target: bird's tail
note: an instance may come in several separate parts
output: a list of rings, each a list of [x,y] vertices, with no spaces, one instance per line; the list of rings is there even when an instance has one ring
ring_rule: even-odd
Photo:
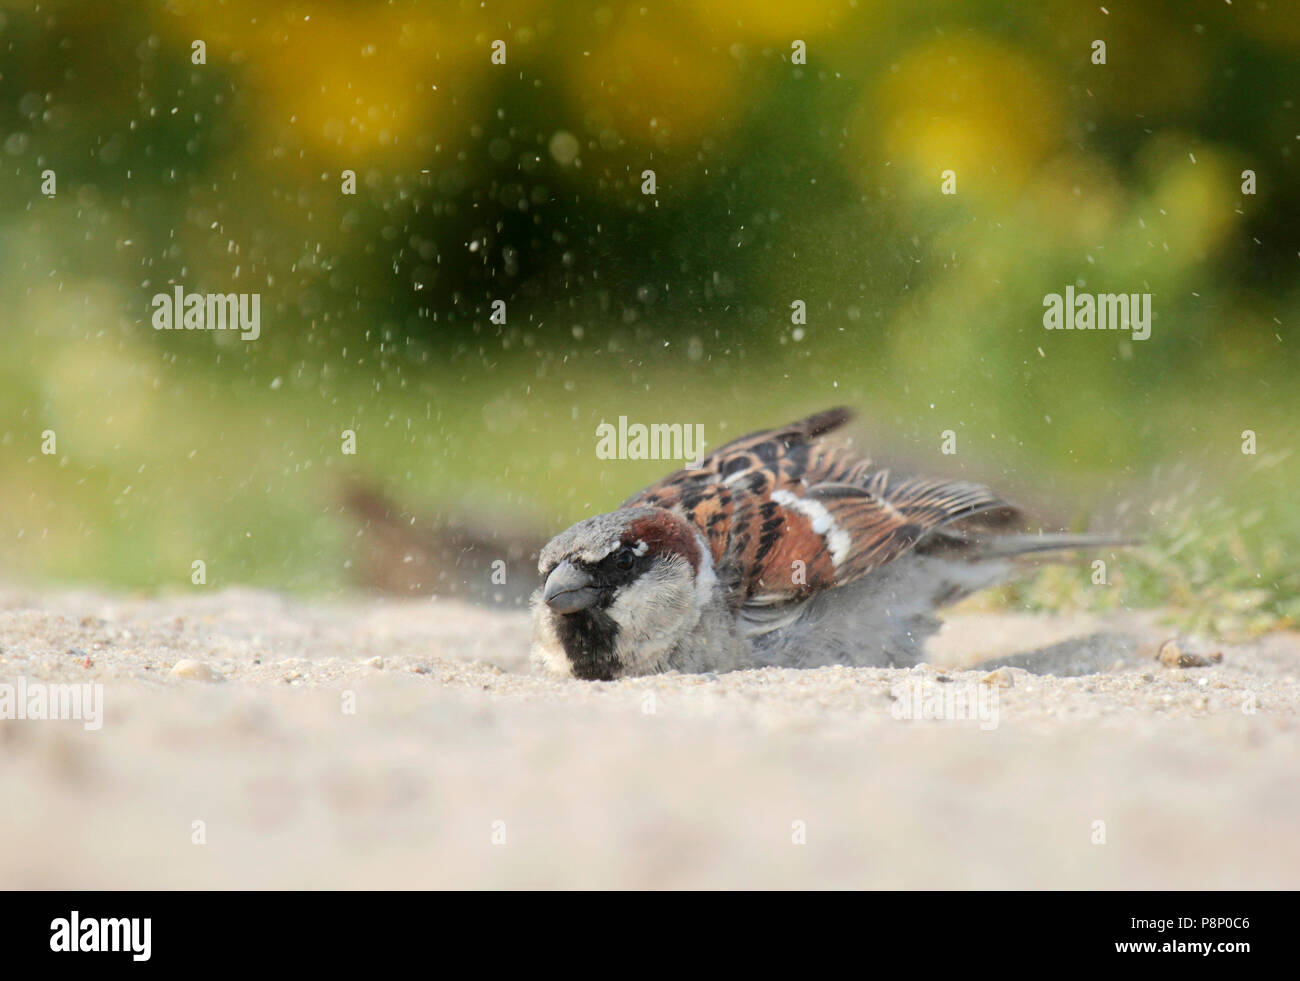
[[[980,558],[1011,558],[1045,552],[1107,548],[1119,548],[1140,545],[1142,540],[1129,536],[1101,533],[1016,533],[984,538],[972,543],[972,552]]]

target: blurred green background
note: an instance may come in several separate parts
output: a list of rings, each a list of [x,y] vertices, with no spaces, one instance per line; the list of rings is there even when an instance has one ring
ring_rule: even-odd
[[[996,600],[1029,607],[1166,605],[1201,627],[1251,631],[1300,617],[1296,326],[1300,308],[1300,13],[1284,4],[1203,0],[1123,3],[833,0],[682,2],[54,2],[0,4],[0,573],[7,581],[189,589],[192,560],[205,560],[209,587],[245,583],[311,593],[353,586],[358,527],[340,502],[345,478],[364,480],[416,515],[520,516],[548,533],[616,502],[667,470],[665,463],[597,460],[595,426],[603,420],[703,423],[709,444],[839,403],[859,410],[858,438],[874,456],[932,474],[985,479],[1056,526],[1118,527],[1148,535],[1149,544],[1112,562],[1110,588],[1093,587],[1081,563],[999,592]],[[1043,296],[1071,285],[1092,292],[1152,292],[1152,338],[1043,330]],[[151,329],[151,296],[180,282],[189,292],[260,292],[261,337]],[[957,455],[939,454],[943,430],[957,433]],[[793,300],[807,303],[807,325],[791,324]],[[356,431],[357,454],[341,453],[342,430]],[[951,169],[958,193],[940,194],[940,172]],[[506,324],[488,319],[495,299],[507,302]],[[657,194],[642,194],[643,170],[655,170]],[[356,195],[341,193],[343,171],[356,171]],[[1241,193],[1245,169],[1257,174],[1257,194]],[[1245,429],[1257,433],[1257,454],[1242,454]],[[791,63],[794,41],[806,43],[807,65]],[[41,193],[45,170],[56,172],[57,194]],[[1094,40],[1106,41],[1106,64],[1092,63]],[[56,432],[57,452],[41,453],[44,431]]]

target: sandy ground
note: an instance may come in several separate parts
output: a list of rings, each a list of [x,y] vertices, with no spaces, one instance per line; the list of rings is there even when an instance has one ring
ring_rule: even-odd
[[[0,682],[103,684],[104,715],[98,731],[78,721],[0,720],[0,886],[23,888],[676,887],[1297,888],[1300,875],[1300,637],[1276,634],[1245,646],[1215,648],[1184,639],[1183,649],[1225,655],[1211,667],[1164,668],[1143,645],[1170,637],[1150,615],[1100,619],[973,615],[954,616],[933,646],[932,664],[908,671],[871,669],[765,670],[718,676],[663,676],[601,685],[533,677],[526,668],[527,617],[436,601],[299,602],[244,589],[164,599],[120,598],[85,592],[39,593],[0,590]],[[983,719],[957,718],[963,705],[984,707]]]

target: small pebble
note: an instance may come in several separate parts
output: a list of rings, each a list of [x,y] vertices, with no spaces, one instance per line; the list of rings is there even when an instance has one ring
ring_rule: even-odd
[[[981,678],[981,682],[984,684],[1001,688],[1010,688],[1014,686],[1014,677],[1008,668],[1003,667],[993,670]]]
[[[1223,656],[1221,652],[1216,652],[1206,657],[1188,652],[1183,652],[1173,640],[1162,643],[1155,658],[1165,667],[1174,668],[1204,667],[1222,662]]]
[[[169,672],[170,676],[184,679],[211,682],[224,681],[223,675],[206,663],[191,659],[182,659],[175,664]]]

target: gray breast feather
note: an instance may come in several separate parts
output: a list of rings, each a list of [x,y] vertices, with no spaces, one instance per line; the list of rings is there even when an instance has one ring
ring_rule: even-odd
[[[912,552],[849,585],[820,592],[803,601],[776,606],[764,605],[742,608],[739,622],[751,645],[756,666],[810,667],[840,664],[852,666],[911,666],[923,660],[925,640],[940,626],[934,612],[937,607],[1003,580],[1012,568],[1009,561],[956,562]]]

